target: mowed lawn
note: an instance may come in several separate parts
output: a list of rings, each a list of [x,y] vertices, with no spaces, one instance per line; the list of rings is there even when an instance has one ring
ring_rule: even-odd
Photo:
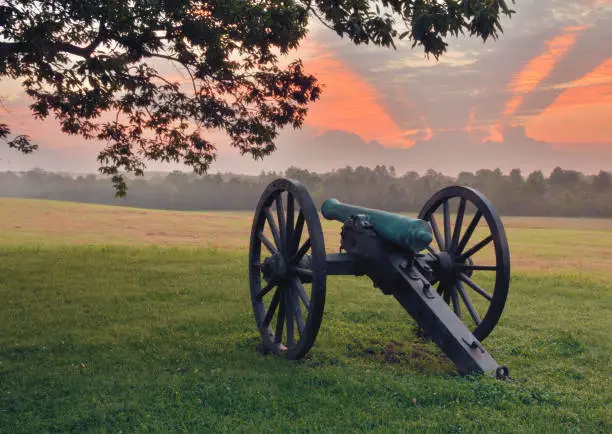
[[[483,343],[497,361],[509,367],[513,382],[504,382],[481,377],[457,377],[452,364],[431,343],[416,337],[414,322],[392,298],[384,296],[365,278],[329,277],[324,320],[315,345],[306,359],[295,362],[257,352],[259,340],[249,298],[247,264],[251,213],[168,212],[31,200],[0,199],[0,432],[359,432],[561,432],[612,433],[612,220],[578,219],[504,218],[512,255],[512,279],[509,298],[501,322]],[[324,221],[327,252],[338,252],[340,223]]]

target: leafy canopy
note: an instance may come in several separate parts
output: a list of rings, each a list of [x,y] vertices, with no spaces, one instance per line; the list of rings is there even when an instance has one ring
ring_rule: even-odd
[[[298,48],[299,42],[306,37],[309,20],[315,18],[342,37],[347,37],[356,44],[371,44],[395,48],[396,40],[406,38],[437,59],[446,51],[448,37],[466,33],[484,39],[497,38],[502,29],[500,18],[514,14],[505,0],[227,0],[205,1],[173,0],[0,0],[0,78],[8,77],[19,80],[33,101],[31,109],[36,118],[43,119],[52,115],[59,120],[63,132],[101,141],[107,145],[98,156],[101,174],[111,175],[119,197],[126,194],[127,186],[121,173],[143,174],[146,160],[183,163],[199,174],[206,173],[215,157],[215,145],[207,138],[212,130],[223,131],[241,152],[259,159],[273,152],[278,131],[285,126],[301,127],[309,104],[319,98],[321,89],[316,78],[305,71],[300,59],[283,65],[283,56]],[[37,148],[26,135],[11,137],[9,126],[0,122],[0,136],[9,146],[25,152],[32,152]],[[190,79],[187,86],[158,71],[160,60],[172,63]]]

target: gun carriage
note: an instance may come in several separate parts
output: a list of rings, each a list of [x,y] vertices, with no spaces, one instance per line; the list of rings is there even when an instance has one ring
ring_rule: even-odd
[[[294,360],[304,357],[313,346],[323,319],[327,276],[340,275],[368,276],[384,295],[392,295],[455,365],[460,374],[483,373],[500,378],[508,377],[508,369],[498,364],[480,343],[492,332],[500,318],[507,298],[510,276],[510,259],[508,245],[503,225],[492,204],[477,190],[460,186],[442,188],[427,201],[416,218],[342,203],[334,199],[327,199],[320,208],[324,218],[342,223],[340,253],[327,253],[318,211],[307,189],[297,181],[281,178],[270,183],[262,194],[256,209],[251,233],[249,263],[251,301],[257,326],[267,350]],[[473,260],[485,246],[492,250],[485,264]],[[484,274],[490,288],[476,282],[477,273]],[[451,203],[456,203],[456,212],[451,212]]]

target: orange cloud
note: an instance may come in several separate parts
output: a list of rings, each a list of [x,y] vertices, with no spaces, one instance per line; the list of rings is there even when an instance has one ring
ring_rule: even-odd
[[[424,125],[424,129],[422,131],[424,135],[423,138],[424,141],[428,141],[433,137],[434,133],[433,129],[430,127],[426,120],[424,116],[421,116],[420,120],[421,119]]]
[[[526,119],[524,123],[528,134],[534,138],[558,144],[563,147],[574,147],[578,142],[608,144],[612,141],[612,124],[609,119],[612,112],[612,58],[609,58],[595,69],[574,82],[568,84],[561,95],[539,115]]]
[[[408,132],[401,129],[386,110],[376,89],[348,67],[345,63],[338,59],[333,57],[332,53],[319,47],[317,54],[304,60],[305,70],[316,76],[325,87],[319,101],[311,105],[305,123],[320,132],[331,130],[342,130],[357,134],[367,141],[376,140],[385,146],[392,147],[407,147],[413,145],[415,141],[406,136]],[[424,133],[430,138],[433,133],[425,123]]]
[[[504,138],[502,131],[502,127],[500,124],[496,124],[492,126],[491,126],[489,130],[489,136],[483,139],[482,141],[485,142],[485,141],[494,142],[500,143],[503,142]]]
[[[509,116],[514,114],[518,108],[523,102],[524,99],[522,95],[516,95],[511,99],[507,102],[503,113],[505,116]]]
[[[534,91],[538,86],[552,71],[559,61],[575,43],[578,35],[585,27],[573,27],[564,29],[564,33],[546,41],[546,47],[543,53],[532,59],[515,75],[507,87],[513,96],[506,102],[502,118],[496,124],[491,127],[489,136],[482,141],[503,141],[502,126],[506,124],[510,118],[514,115],[523,102],[525,95]]]
[[[471,108],[469,117],[468,122],[465,128],[465,131],[470,132],[474,129],[473,125],[475,116],[475,112],[476,108],[477,107],[473,106]]]
[[[575,43],[578,33],[584,29],[584,27],[575,27],[565,29],[566,32],[551,39],[546,42],[546,50],[540,55],[528,62],[514,77],[508,87],[514,95],[506,104],[504,112],[505,116],[514,114],[523,101],[523,95],[533,92],[537,87],[551,72],[558,62]]]

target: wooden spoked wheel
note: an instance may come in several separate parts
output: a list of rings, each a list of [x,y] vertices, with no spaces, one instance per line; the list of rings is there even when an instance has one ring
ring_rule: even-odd
[[[266,349],[277,354],[285,354],[288,359],[301,359],[314,344],[323,317],[326,289],[326,275],[325,271],[326,257],[323,234],[317,210],[307,189],[295,180],[277,179],[266,188],[256,208],[250,240],[249,268],[250,272],[250,290],[255,319]]]
[[[471,188],[459,186],[451,186],[442,189],[432,196],[423,207],[418,217],[430,223],[434,236],[434,240],[428,250],[433,259],[433,278],[431,283],[437,286],[437,291],[466,325],[477,339],[482,341],[489,335],[498,322],[503,311],[508,293],[510,277],[510,258],[508,244],[504,228],[500,218],[492,204],[478,191]]]

